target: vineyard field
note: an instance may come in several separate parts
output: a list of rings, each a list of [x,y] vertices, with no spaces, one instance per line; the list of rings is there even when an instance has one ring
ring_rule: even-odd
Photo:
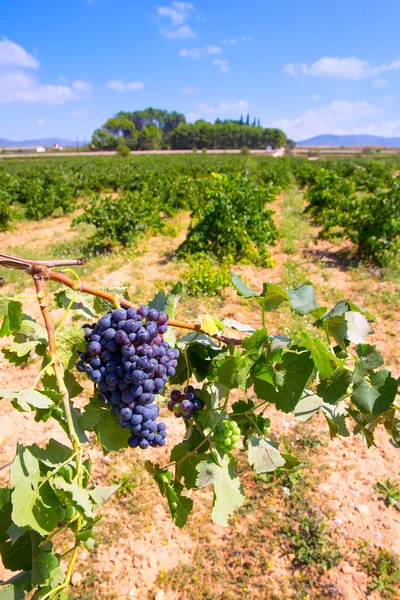
[[[120,486],[101,508],[94,549],[89,544],[80,551],[70,583],[70,600],[106,598],[112,600],[179,600],[294,599],[397,600],[400,587],[400,439],[399,396],[380,409],[362,412],[363,399],[345,417],[335,412],[340,397],[343,404],[364,377],[376,377],[375,366],[357,373],[355,357],[346,354],[354,344],[361,360],[374,343],[394,386],[400,377],[400,264],[400,159],[397,155],[310,161],[303,157],[274,158],[251,155],[214,155],[195,153],[186,155],[2,160],[0,164],[0,247],[3,254],[34,260],[88,258],[85,265],[66,266],[65,275],[74,279],[76,293],[49,280],[49,308],[60,328],[95,322],[99,317],[83,292],[82,282],[128,297],[135,306],[159,303],[166,289],[173,319],[200,324],[210,335],[203,347],[176,326],[182,357],[158,403],[168,432],[166,445],[147,449],[133,448],[103,452],[96,427],[86,429],[85,456],[91,460],[91,477],[98,486]],[[182,496],[179,481],[189,481],[191,472],[174,471],[172,483],[162,479],[154,464],[167,466],[190,428],[167,407],[170,392],[188,382],[200,389],[208,371],[211,381],[231,389],[223,406],[236,420],[228,436],[218,420],[208,428],[220,432],[219,447],[229,435],[233,441],[232,462],[246,495],[228,515],[216,515],[212,485],[188,485]],[[9,470],[18,442],[43,446],[50,437],[64,445],[69,441],[55,419],[45,419],[36,411],[15,411],[15,401],[4,394],[0,404],[1,486],[9,486]],[[295,405],[270,401],[259,392],[274,376],[279,380],[280,360],[301,352],[302,344],[309,344],[304,353],[307,393],[329,399],[310,421]],[[10,361],[10,346],[16,341],[4,325],[0,332],[0,391],[29,388],[40,372],[44,351],[36,344],[25,362],[17,355]],[[265,352],[273,368],[267,372],[254,369],[251,342],[243,345],[253,369],[243,378],[238,367],[233,384],[224,371],[223,361],[240,362],[237,349],[222,354],[218,346],[224,335],[242,339],[255,332],[283,344]],[[1,296],[23,302],[23,312],[44,325],[35,287],[25,272],[0,266]],[[268,430],[274,467],[250,470],[245,443]],[[370,336],[353,344],[334,327],[344,314],[356,314]],[[78,412],[92,405],[93,383],[75,369],[75,376],[83,390],[73,401]],[[183,530],[175,511],[182,500],[194,503]],[[61,532],[59,553],[67,552],[75,538],[71,529]],[[262,398],[268,406],[258,419],[246,403]],[[234,504],[240,492],[233,477],[232,494],[225,502]],[[0,565],[0,580],[6,580],[16,573]],[[194,469],[209,450],[205,447],[193,457]],[[344,391],[337,395],[335,375],[345,381]],[[209,426],[198,413],[194,430]],[[317,365],[320,351],[322,367],[313,366],[308,349]],[[248,411],[256,424],[243,420]],[[9,542],[0,537],[0,548]],[[68,555],[60,563],[67,568]]]

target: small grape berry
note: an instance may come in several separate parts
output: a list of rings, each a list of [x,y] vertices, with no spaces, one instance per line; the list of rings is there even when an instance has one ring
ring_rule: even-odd
[[[170,396],[170,400],[167,405],[169,411],[174,413],[177,418],[181,417],[186,420],[192,418],[194,414],[204,408],[204,402],[195,395],[200,395],[201,390],[195,390],[190,384],[184,393],[176,389],[171,392]]]

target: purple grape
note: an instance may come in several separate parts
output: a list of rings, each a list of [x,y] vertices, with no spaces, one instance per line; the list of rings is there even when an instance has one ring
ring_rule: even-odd
[[[127,312],[126,310],[122,308],[118,308],[112,312],[112,316],[114,320],[114,321],[118,322],[122,320],[126,320]]]

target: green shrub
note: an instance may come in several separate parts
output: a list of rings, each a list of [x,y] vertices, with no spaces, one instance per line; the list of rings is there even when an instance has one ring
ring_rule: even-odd
[[[130,149],[127,144],[123,143],[119,143],[116,149],[117,154],[122,157],[126,157],[130,155]]]
[[[205,182],[204,201],[192,215],[195,219],[195,224],[191,225],[186,239],[178,249],[177,255],[184,258],[204,252],[213,255],[221,262],[235,263],[239,261],[246,261],[253,264],[269,266],[273,263],[266,244],[274,245],[279,235],[272,217],[273,211],[265,209],[265,203],[274,199],[273,187],[267,187],[241,175],[231,176],[213,173],[213,178]]]
[[[192,256],[188,265],[188,269],[183,273],[183,280],[185,284],[185,291],[190,296],[217,296],[221,295],[224,289],[231,285],[231,278],[228,264],[219,265],[214,261],[210,260],[207,256],[201,255]]]
[[[144,232],[157,233],[163,229],[164,225],[157,205],[146,189],[141,192],[128,192],[119,197],[93,195],[86,206],[84,213],[74,220],[72,224],[84,223],[93,225],[96,229],[91,241],[105,246],[125,246],[136,241]]]

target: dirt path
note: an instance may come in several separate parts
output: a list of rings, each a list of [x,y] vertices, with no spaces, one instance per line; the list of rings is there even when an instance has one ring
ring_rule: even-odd
[[[261,565],[260,555],[247,567],[248,553],[246,544],[254,523],[258,523],[254,545],[259,553],[272,542],[270,524],[264,520],[272,501],[267,492],[263,504],[240,514],[228,531],[209,523],[210,491],[206,489],[195,493],[197,505],[188,527],[182,532],[174,527],[164,505],[143,469],[144,456],[129,450],[104,458],[95,447],[88,450],[94,462],[94,477],[103,484],[125,477],[128,491],[113,499],[103,510],[103,521],[96,551],[89,555],[85,550],[80,557],[71,599],[146,599],[169,600],[206,598],[210,600],[243,599],[304,598],[296,594],[294,580],[300,576],[292,567],[290,558],[275,550],[267,573]],[[385,507],[371,487],[377,482],[400,472],[400,456],[380,431],[378,448],[366,449],[359,440],[339,440],[315,449],[314,465],[309,475],[315,505],[333,511],[329,521],[346,557],[320,579],[337,591],[337,596],[314,594],[315,598],[339,597],[348,600],[366,599],[367,577],[360,567],[359,542],[365,542],[376,550],[385,548],[400,555],[400,512]],[[296,255],[291,256],[283,252],[283,242],[271,250],[276,263],[273,269],[260,269],[245,265],[235,266],[235,272],[257,290],[263,281],[279,282],[292,269],[304,271],[317,286],[319,304],[336,302],[339,294],[378,312],[384,306],[388,312],[375,327],[377,333],[374,340],[389,362],[388,367],[400,375],[400,359],[396,345],[400,325],[392,316],[391,301],[379,304],[378,300],[397,294],[397,287],[372,276],[364,279],[339,261],[335,245],[315,241],[315,231],[311,241],[300,241]],[[155,237],[146,242],[138,258],[127,258],[124,264],[110,273],[104,263],[89,278],[104,286],[131,283],[131,293],[137,302],[148,301],[165,281],[177,281],[183,268],[169,258],[184,238],[188,222],[188,215],[180,215],[177,237]],[[17,413],[5,399],[0,405],[1,425],[0,433],[1,463],[0,479],[4,483],[8,476],[7,464],[12,460],[17,440],[23,440],[25,444],[45,442],[49,435],[65,442],[65,435],[48,423],[35,423],[31,414]],[[220,300],[183,300],[180,315],[191,319],[205,310],[255,325],[260,317],[257,308],[243,301],[229,288]],[[24,244],[29,248],[49,243],[57,232],[68,237],[78,235],[66,229],[68,219],[29,225],[10,234],[0,234],[2,248]],[[313,434],[327,440],[326,425],[321,418],[308,429],[293,423],[290,417],[271,412],[272,430],[275,434],[290,433],[295,445]],[[0,388],[29,387],[37,372],[38,359],[23,369],[17,369],[0,358]],[[182,438],[184,426],[165,412],[169,438],[168,447],[152,450],[152,461],[167,464],[171,447]],[[270,328],[282,331],[291,323],[289,315],[269,313],[268,321]],[[233,586],[228,596],[217,582],[220,573],[229,567]],[[274,511],[285,519],[284,496],[279,489]],[[34,300],[27,300],[23,310],[40,319]],[[176,584],[165,583],[175,570],[179,575]],[[321,473],[322,481],[312,484],[313,471]],[[199,569],[190,581],[185,579],[191,568]],[[186,591],[182,591],[179,581],[189,581]],[[0,568],[0,578],[11,575]],[[280,215],[281,198],[276,206]],[[250,582],[243,583],[244,572]],[[377,600],[381,596],[372,594],[370,598]],[[249,488],[255,484],[249,479]]]

